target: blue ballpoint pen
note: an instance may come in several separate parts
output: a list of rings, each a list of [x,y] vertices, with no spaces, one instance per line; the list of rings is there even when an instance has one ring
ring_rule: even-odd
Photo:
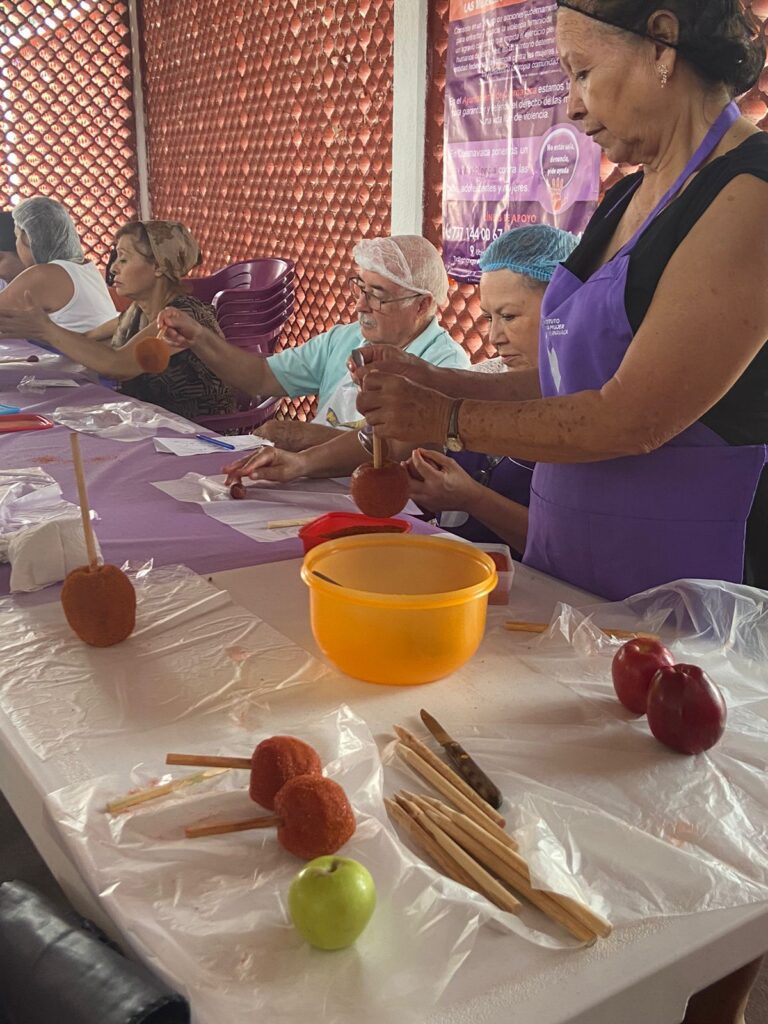
[[[233,451],[236,450],[236,446],[212,436],[200,434],[196,434],[195,437],[199,440],[208,443],[217,447]]]

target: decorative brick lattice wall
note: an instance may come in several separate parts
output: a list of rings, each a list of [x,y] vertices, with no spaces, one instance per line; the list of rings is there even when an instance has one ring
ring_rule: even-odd
[[[43,194],[63,202],[72,214],[88,256],[104,266],[116,228],[137,215],[137,189],[130,45],[127,4],[118,0],[3,0],[0,21],[0,106],[2,205],[6,207],[31,196]]]
[[[293,346],[353,315],[345,285],[354,244],[362,237],[389,232],[391,171],[393,0],[142,0],[144,78],[153,215],[181,219],[196,235],[203,251],[205,274],[234,261],[266,255],[288,256],[297,264],[296,311],[281,342]],[[303,417],[311,410],[311,402],[294,405],[291,411]]]

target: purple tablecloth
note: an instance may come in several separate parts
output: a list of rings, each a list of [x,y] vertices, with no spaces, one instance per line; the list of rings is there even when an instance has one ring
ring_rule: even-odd
[[[151,439],[127,443],[80,433],[90,505],[99,515],[95,527],[106,563],[121,565],[124,561],[143,562],[153,558],[156,564],[184,564],[201,574],[299,557],[303,552],[298,538],[267,543],[256,541],[209,517],[198,504],[180,502],[152,486],[152,482],[180,477],[189,471],[212,476],[218,473],[230,454],[223,452],[181,458],[156,452]],[[5,469],[39,466],[59,482],[65,499],[78,503],[67,428],[57,425],[49,430],[0,435],[0,466]],[[15,391],[15,385],[30,368],[0,365],[0,402],[44,415],[61,406],[95,404],[115,400],[115,394],[103,386],[87,383],[77,388],[56,388],[39,395]],[[0,593],[8,593],[10,569],[7,564],[0,566]],[[40,350],[26,343],[13,342],[14,354]],[[424,524],[415,523],[418,532],[434,532]],[[50,370],[48,377],[64,376],[62,370]],[[183,437],[168,431],[159,431],[158,436]],[[6,341],[0,349],[2,355],[9,354]]]

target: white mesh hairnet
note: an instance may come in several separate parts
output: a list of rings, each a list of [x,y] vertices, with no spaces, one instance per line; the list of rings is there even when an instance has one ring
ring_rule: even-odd
[[[507,269],[543,282],[550,280],[558,264],[565,261],[579,243],[579,238],[572,233],[544,224],[540,224],[510,229],[492,242],[479,259],[479,269],[483,272]]]
[[[448,277],[440,255],[433,245],[424,237],[416,235],[398,235],[361,240],[354,248],[353,255],[356,264],[362,269],[379,274],[396,284],[418,293],[431,295],[439,306],[446,304],[448,293]]]
[[[73,223],[65,207],[56,201],[46,197],[33,197],[20,203],[12,212],[14,222],[18,228],[26,233],[31,251],[36,264],[42,264],[57,260],[83,260],[83,254],[79,238]]]

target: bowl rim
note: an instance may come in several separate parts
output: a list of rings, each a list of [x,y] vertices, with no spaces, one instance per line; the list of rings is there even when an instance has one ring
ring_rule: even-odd
[[[302,579],[309,589],[363,605],[400,609],[426,610],[463,604],[477,598],[489,595],[499,581],[496,567],[489,555],[470,544],[438,536],[403,534],[375,534],[371,535],[358,535],[330,540],[317,545],[305,554],[300,573]],[[488,579],[457,590],[432,592],[413,595],[389,594],[356,589],[331,583],[313,575],[317,562],[339,548],[344,549],[379,547],[400,547],[404,546],[437,547],[447,550],[463,550],[474,561],[480,563],[488,572]]]

